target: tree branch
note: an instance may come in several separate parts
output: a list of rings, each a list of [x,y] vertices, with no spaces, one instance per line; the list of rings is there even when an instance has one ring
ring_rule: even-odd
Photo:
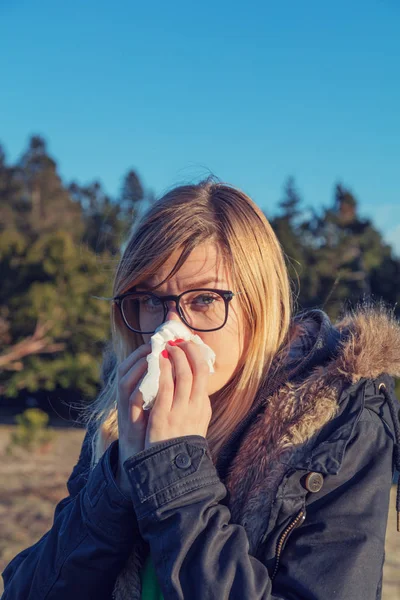
[[[55,343],[46,335],[53,325],[51,321],[44,323],[37,323],[33,335],[28,337],[14,345],[4,353],[0,355],[0,370],[7,370],[18,371],[22,370],[23,366],[21,359],[32,354],[51,353],[63,350],[65,347],[65,343]]]

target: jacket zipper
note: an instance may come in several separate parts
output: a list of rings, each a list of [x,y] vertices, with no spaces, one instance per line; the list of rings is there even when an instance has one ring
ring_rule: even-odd
[[[306,516],[305,514],[305,510],[302,509],[295,518],[285,529],[282,533],[277,543],[276,549],[275,564],[274,570],[272,575],[271,580],[275,577],[278,570],[280,559],[281,553],[288,537],[292,530],[304,522]]]

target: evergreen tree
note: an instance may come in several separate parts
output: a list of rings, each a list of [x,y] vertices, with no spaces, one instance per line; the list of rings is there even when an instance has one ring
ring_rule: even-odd
[[[280,213],[269,220],[283,248],[290,278],[293,286],[292,290],[299,303],[299,309],[302,303],[300,298],[301,292],[300,280],[307,276],[305,270],[306,264],[303,243],[301,232],[301,225],[303,216],[302,201],[296,187],[294,177],[289,177],[286,182],[284,189],[284,195],[279,204]]]
[[[133,215],[133,213],[136,208],[144,199],[144,191],[139,178],[135,171],[131,170],[125,176],[122,187],[119,201],[123,215]]]
[[[377,268],[381,263],[385,254],[385,244],[382,237],[369,220],[360,218],[358,214],[358,204],[353,194],[339,183],[335,190],[333,205],[318,212],[311,208],[311,218],[302,223],[303,237],[306,242],[306,257],[307,271],[312,273],[307,282],[313,284],[309,290],[310,294],[307,300],[307,305],[313,305],[322,307],[336,317],[344,307],[350,303],[355,304],[372,293],[371,282],[372,270]]]
[[[82,211],[83,229],[81,238],[81,242],[85,244],[96,253],[100,254],[106,251],[114,255],[119,254],[122,234],[119,216],[120,212],[120,208],[118,204],[111,199],[104,191],[100,183],[96,181],[91,184],[84,186],[80,186],[74,182],[68,188],[71,196],[81,207]]]
[[[3,317],[3,335],[8,343],[0,354],[0,386],[2,393],[12,396],[24,391],[67,389],[78,390],[85,395],[94,395],[98,381],[98,365],[104,343],[109,336],[109,302],[99,299],[110,295],[111,282],[107,274],[99,267],[97,257],[91,250],[77,245],[68,232],[57,231],[42,236],[32,243],[23,239],[20,233],[8,233],[0,236],[0,272],[6,274],[6,288],[0,290],[0,313]],[[25,345],[21,356],[15,349]]]
[[[24,232],[33,240],[58,228],[69,232],[75,241],[80,239],[83,230],[80,205],[72,202],[68,191],[63,185],[57,171],[56,163],[47,153],[45,141],[40,136],[33,136],[30,141],[27,151],[22,155],[15,173],[15,177],[19,185],[20,192],[19,201],[16,207],[17,212],[24,214],[18,221],[18,229]]]

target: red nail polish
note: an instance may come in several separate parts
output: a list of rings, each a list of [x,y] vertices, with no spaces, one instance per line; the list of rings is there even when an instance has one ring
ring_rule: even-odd
[[[176,339],[175,342],[175,344],[180,343],[186,341],[183,339]]]
[[[161,353],[164,358],[168,358],[169,356],[168,352],[165,348]]]
[[[176,341],[172,340],[170,340],[166,343],[171,346],[175,346],[176,345]]]

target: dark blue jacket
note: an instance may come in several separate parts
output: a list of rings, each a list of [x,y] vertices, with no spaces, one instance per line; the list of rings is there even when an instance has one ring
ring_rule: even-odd
[[[399,460],[400,429],[393,377],[400,375],[400,355],[392,352],[394,343],[400,350],[400,329],[387,314],[370,311],[332,326],[324,312],[311,310],[300,318],[311,327],[306,345],[301,339],[302,357],[292,355],[291,370],[283,380],[267,384],[249,414],[225,446],[214,465],[205,438],[195,435],[171,439],[142,452],[123,463],[131,482],[131,499],[124,496],[116,485],[114,476],[118,454],[118,440],[113,441],[92,472],[88,472],[91,431],[86,434],[79,460],[68,481],[69,496],[57,504],[53,527],[33,546],[18,554],[3,572],[5,587],[3,600],[81,600],[140,599],[140,569],[150,551],[165,600],[246,600],[375,600],[380,598],[389,495],[394,471],[394,459]]]

